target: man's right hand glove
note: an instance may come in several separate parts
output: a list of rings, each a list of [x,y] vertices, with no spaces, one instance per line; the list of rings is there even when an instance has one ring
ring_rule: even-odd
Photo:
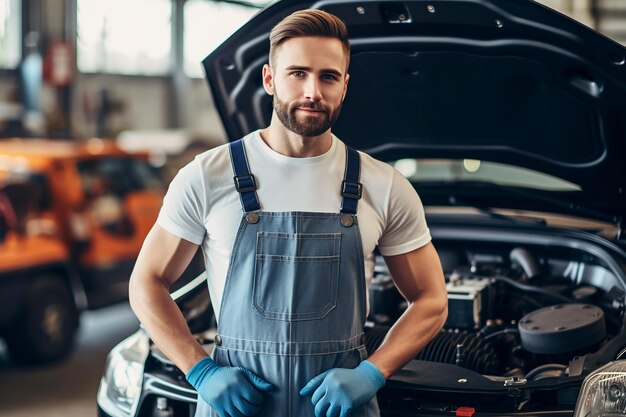
[[[274,386],[248,370],[240,367],[220,366],[207,356],[196,363],[187,373],[186,378],[197,391],[200,397],[207,403],[222,417],[233,417],[254,416],[259,412],[264,397],[260,391],[270,391]]]

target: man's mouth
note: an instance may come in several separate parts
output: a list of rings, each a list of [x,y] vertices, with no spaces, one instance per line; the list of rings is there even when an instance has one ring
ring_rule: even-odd
[[[298,108],[296,109],[307,113],[313,114],[326,113],[322,110],[320,110],[308,108]]]

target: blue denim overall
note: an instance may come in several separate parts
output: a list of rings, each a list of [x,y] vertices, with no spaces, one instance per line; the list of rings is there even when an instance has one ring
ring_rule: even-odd
[[[235,187],[239,193],[244,211],[236,237],[228,269],[213,357],[217,364],[247,368],[275,386],[273,391],[267,393],[259,417],[315,417],[311,397],[301,397],[298,392],[313,377],[331,368],[353,368],[366,358],[363,330],[366,317],[366,292],[362,246],[356,214],[358,200],[361,196],[359,152],[347,147],[346,169],[341,191],[342,202],[341,213],[297,212],[262,212],[256,193],[256,183],[249,169],[242,140],[230,144],[231,158],[235,175]],[[354,411],[350,416],[375,417],[380,415],[375,396],[370,402]],[[199,398],[196,417],[218,416],[216,412]]]

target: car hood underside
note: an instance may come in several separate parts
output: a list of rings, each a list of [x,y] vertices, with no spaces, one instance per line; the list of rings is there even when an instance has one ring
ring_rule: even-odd
[[[228,135],[233,140],[269,124],[272,102],[261,86],[261,68],[268,61],[269,31],[278,21],[293,11],[305,8],[324,9],[342,18],[348,26],[352,54],[349,72],[351,77],[341,116],[332,131],[348,144],[387,160],[403,158],[440,158],[488,160],[523,167],[558,177],[580,186],[589,206],[611,216],[622,216],[626,211],[626,165],[622,162],[626,156],[626,48],[590,29],[548,8],[529,0],[337,1],[312,2],[296,0],[277,2],[260,12],[203,61],[207,78]]]

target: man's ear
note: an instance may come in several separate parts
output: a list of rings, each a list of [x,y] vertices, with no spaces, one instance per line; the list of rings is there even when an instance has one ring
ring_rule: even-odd
[[[342,102],[344,101],[347,91],[348,84],[350,77],[350,75],[346,73],[344,84],[342,100]]]
[[[262,71],[263,85],[263,86],[265,90],[268,94],[273,96],[274,94],[274,89],[273,76],[272,69],[269,64],[264,64]]]

